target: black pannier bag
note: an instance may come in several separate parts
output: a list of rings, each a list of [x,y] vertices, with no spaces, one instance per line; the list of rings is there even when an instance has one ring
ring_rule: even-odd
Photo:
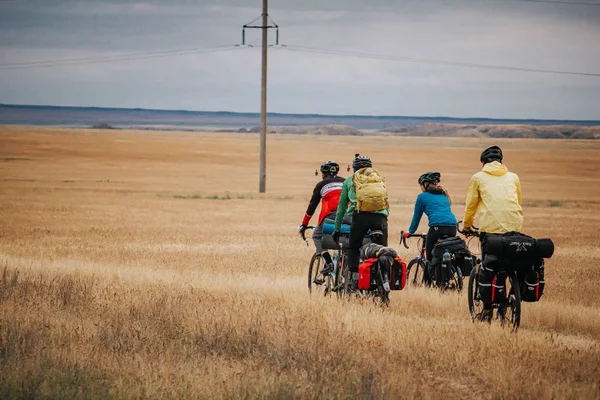
[[[432,257],[430,270],[430,274],[437,282],[445,282],[449,280],[449,272],[447,267],[443,269],[442,262],[442,257],[446,249],[450,254],[454,255],[454,264],[461,269],[463,276],[469,276],[472,267],[471,258],[471,253],[466,243],[462,238],[457,236],[438,240],[435,245],[432,252]]]
[[[434,246],[432,253],[432,264],[441,261],[443,253],[447,249],[450,254],[467,256],[470,257],[471,255],[470,251],[466,243],[462,238],[457,236],[438,240]]]
[[[448,282],[450,278],[449,266],[444,266],[440,259],[438,263],[434,264],[429,264],[429,269],[428,273],[429,277],[439,283]]]
[[[545,286],[544,273],[544,264],[543,259],[539,259],[539,262],[526,268],[523,268],[519,273],[519,281],[521,288],[521,300],[527,302],[535,302],[539,301],[544,291]]]
[[[465,256],[461,264],[460,262],[460,258],[458,261],[460,266],[461,266],[463,277],[466,279],[470,276],[471,272],[476,264],[476,257],[470,256],[472,257]]]
[[[504,274],[495,272],[497,267],[496,263],[501,262],[495,256],[486,257],[486,260],[479,270],[478,279],[478,284],[480,299],[485,303],[501,303],[506,301],[506,275]]]

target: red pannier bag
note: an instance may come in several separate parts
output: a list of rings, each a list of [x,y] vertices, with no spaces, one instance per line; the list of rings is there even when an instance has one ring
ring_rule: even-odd
[[[407,270],[406,272],[407,265],[400,257],[396,257],[392,266],[391,274],[390,278],[391,284],[391,290],[402,290],[406,287]]]
[[[378,258],[369,258],[359,265],[358,270],[358,289],[363,290],[370,290],[376,287],[376,283],[374,273],[376,265]]]

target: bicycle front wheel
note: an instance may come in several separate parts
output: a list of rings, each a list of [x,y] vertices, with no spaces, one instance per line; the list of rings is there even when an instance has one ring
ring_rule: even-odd
[[[308,287],[311,294],[315,291],[320,289],[323,285],[324,281],[320,275],[320,273],[322,266],[322,258],[320,254],[316,253],[312,256],[309,264],[308,273]]]
[[[414,286],[422,286],[424,282],[424,264],[420,258],[417,257],[410,261],[407,267],[407,284]]]
[[[347,263],[347,258],[344,252],[340,251],[339,259],[339,263],[337,267],[337,272],[335,276],[334,285],[334,290],[336,291],[338,298],[344,297],[348,290],[348,285],[350,281],[350,275]]]

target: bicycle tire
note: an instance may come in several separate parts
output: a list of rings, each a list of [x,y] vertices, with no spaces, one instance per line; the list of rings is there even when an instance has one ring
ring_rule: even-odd
[[[473,323],[475,322],[478,316],[483,310],[483,302],[479,298],[479,293],[477,272],[477,268],[473,268],[469,277],[468,284],[468,299],[469,311],[471,315]]]
[[[512,331],[516,333],[520,325],[521,309],[521,296],[520,285],[516,274],[513,270],[509,275],[509,280],[511,287],[508,296],[508,302],[509,306],[508,308],[509,314],[507,320],[511,325]]]
[[[309,293],[312,294],[320,285],[315,284],[315,280],[319,278],[321,268],[322,258],[320,254],[314,253],[309,264],[308,273],[308,285]]]
[[[418,256],[410,261],[407,267],[407,276],[406,283],[414,286],[422,286],[424,283],[424,266],[421,259]]]
[[[452,262],[451,265],[451,276],[452,274],[450,281],[454,281],[457,292],[461,292],[463,288],[463,280],[464,280],[461,269],[456,267]]]
[[[385,306],[389,306],[389,292],[386,291],[383,284],[384,283],[383,274],[381,270],[381,267],[378,263],[377,274],[377,288],[379,296],[378,297],[380,301],[380,305]],[[388,273],[388,278],[389,276],[389,271]]]
[[[334,287],[337,294],[338,298],[343,298],[346,294],[348,289],[348,285],[350,277],[347,262],[347,258],[344,252],[340,251],[339,257],[339,261],[338,270],[334,282]]]

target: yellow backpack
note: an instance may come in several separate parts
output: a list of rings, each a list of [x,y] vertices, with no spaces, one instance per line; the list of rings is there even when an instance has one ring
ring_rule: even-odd
[[[371,212],[380,211],[389,208],[388,195],[387,188],[379,172],[373,168],[368,167],[357,170],[353,176],[353,185],[355,190],[357,203],[356,204],[356,209],[360,212]]]

